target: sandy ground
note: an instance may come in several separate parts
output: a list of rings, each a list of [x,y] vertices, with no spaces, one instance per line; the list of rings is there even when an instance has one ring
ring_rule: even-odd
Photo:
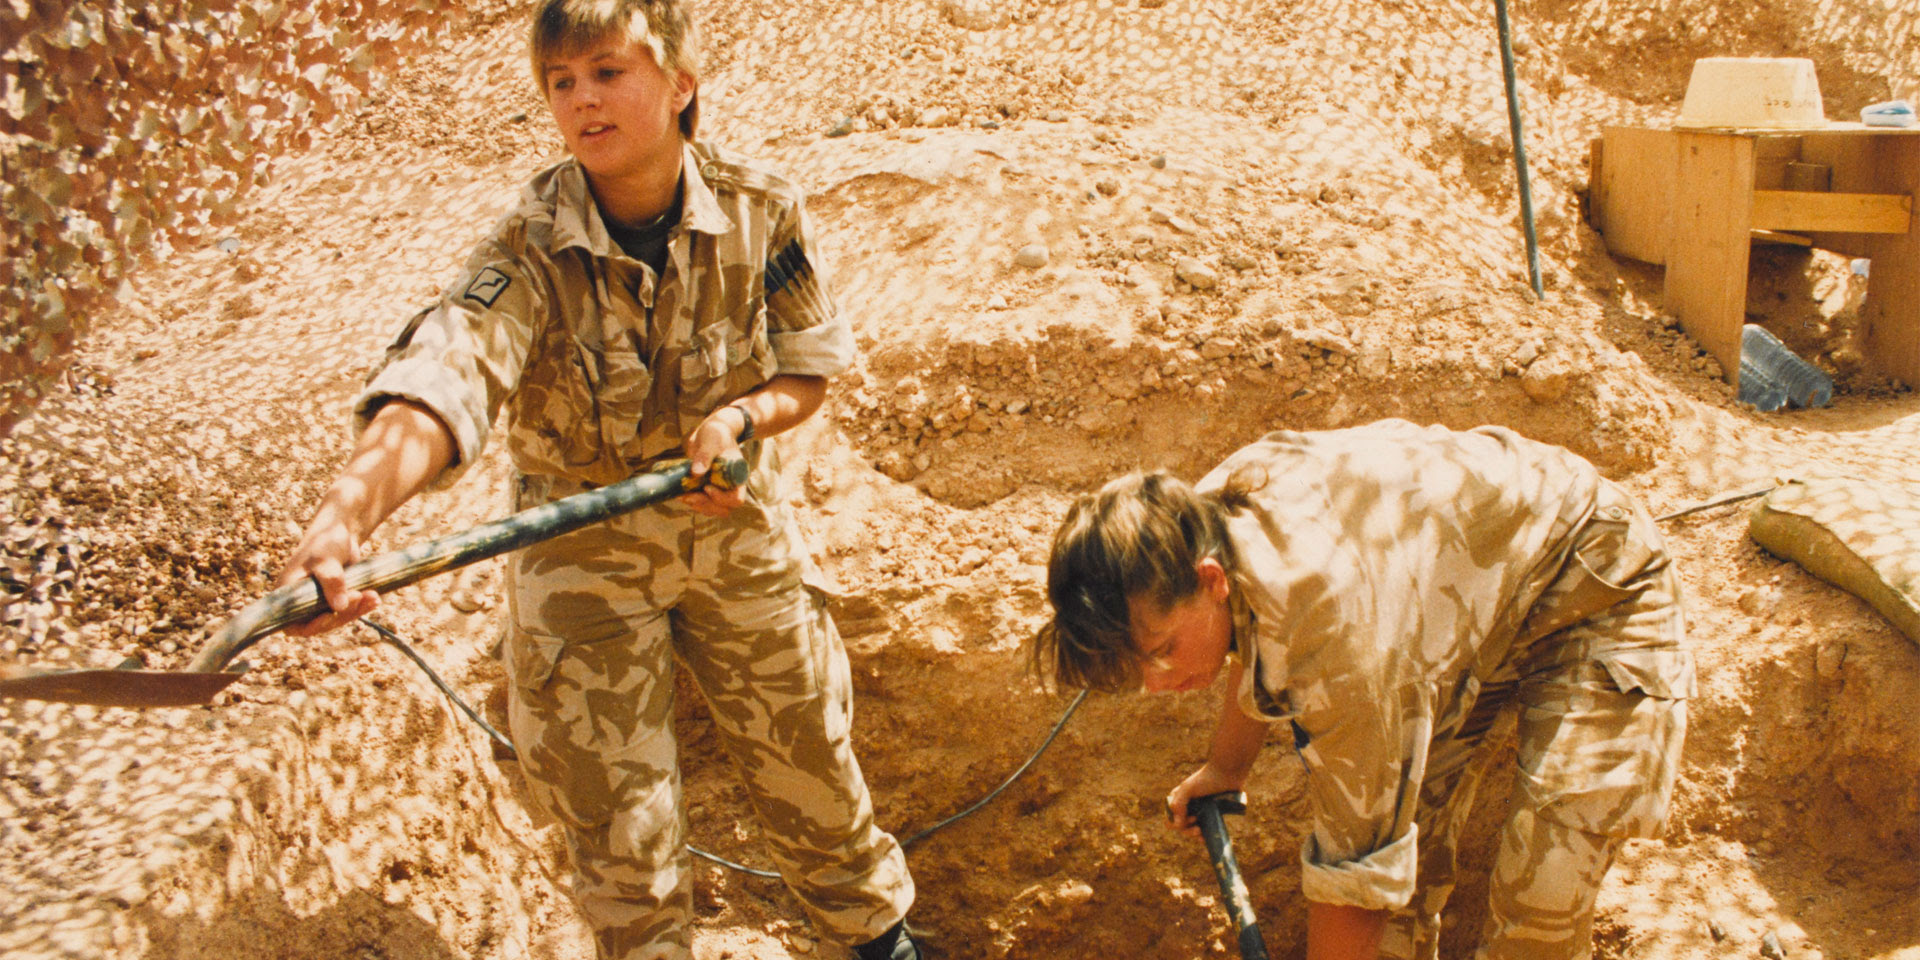
[[[1860,292],[1844,261],[1824,254],[1757,252],[1749,312],[1840,375],[1833,408],[1765,416],[1737,407],[1710,361],[1659,312],[1660,271],[1610,258],[1580,214],[1588,142],[1602,124],[1674,115],[1692,58],[1716,54],[1813,55],[1834,118],[1905,87],[1920,73],[1912,4],[1532,2],[1514,8],[1548,294],[1527,291],[1493,28],[1482,3],[1109,0],[760,0],[709,5],[704,127],[716,141],[784,167],[808,188],[833,286],[865,353],[815,421],[780,440],[854,665],[859,747],[884,823],[906,836],[968,805],[1020,764],[1067,705],[1022,671],[1018,644],[1040,622],[1045,542],[1069,497],[1126,468],[1163,466],[1190,477],[1268,429],[1327,427],[1395,416],[1462,427],[1495,422],[1583,453],[1664,513],[1799,472],[1911,481],[1920,398],[1860,366],[1852,344]],[[6,559],[39,601],[9,606],[5,659],[178,667],[228,613],[261,594],[347,448],[346,402],[398,322],[441,287],[525,175],[560,146],[526,80],[519,11],[473,17],[436,56],[413,63],[340,136],[275,164],[273,181],[218,244],[170,253],[134,276],[121,310],[98,318],[66,391],[0,446]],[[9,957],[586,958],[593,952],[565,893],[567,868],[553,828],[529,812],[517,771],[405,661],[365,634],[269,640],[247,653],[253,670],[210,708],[139,711],[0,703],[0,953]],[[1669,526],[1690,593],[1703,683],[1670,837],[1633,844],[1603,890],[1596,942],[1603,957],[1756,957],[1769,934],[1790,957],[1920,959],[1920,650],[1864,605],[1750,543],[1743,509],[1729,506]],[[1159,825],[1157,799],[1202,758],[1219,692],[1090,699],[1029,775],[988,808],[910,850],[921,893],[914,917],[945,958],[1206,957],[1234,953],[1203,850]],[[486,653],[500,630],[497,560],[394,593],[381,613],[468,697],[497,711],[503,676]],[[1275,955],[1302,955],[1296,859],[1304,803],[1297,761],[1278,743],[1257,771],[1235,840]],[[830,956],[780,884],[702,865],[696,883],[700,959]],[[693,837],[714,853],[762,862],[745,799],[691,690],[678,717]],[[403,508],[373,546],[390,550],[504,514],[508,470],[496,450],[460,487]],[[1463,956],[1484,907],[1472,868],[1452,907],[1450,953]],[[1484,866],[1505,791],[1488,789],[1468,866]]]

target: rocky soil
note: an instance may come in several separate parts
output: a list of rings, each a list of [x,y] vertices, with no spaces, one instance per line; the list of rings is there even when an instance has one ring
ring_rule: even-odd
[[[1748,312],[1838,379],[1831,409],[1762,415],[1736,405],[1713,362],[1660,311],[1660,271],[1610,257],[1582,217],[1587,145],[1605,122],[1658,122],[1676,114],[1692,58],[1722,54],[1814,56],[1832,118],[1911,87],[1920,71],[1911,4],[1532,1],[1513,5],[1547,293],[1528,290],[1490,8],[1444,0],[806,0],[708,3],[703,128],[718,142],[783,167],[807,187],[838,304],[853,318],[864,359],[836,383],[827,412],[780,442],[854,662],[858,745],[885,824],[911,835],[985,795],[1036,747],[1068,703],[1023,672],[1019,643],[1041,620],[1046,540],[1069,498],[1123,469],[1163,466],[1190,477],[1269,429],[1339,426],[1391,415],[1460,427],[1494,422],[1579,451],[1664,513],[1802,471],[1912,481],[1920,398],[1866,366],[1854,344],[1862,285],[1845,260],[1822,253],[1757,251]],[[398,322],[450,280],[466,249],[560,142],[525,76],[521,10],[487,7],[371,99],[345,131],[281,161],[240,222],[205,248],[160,251],[96,325],[63,391],[0,445],[0,660],[178,667],[229,613],[262,593],[349,445],[345,405]],[[586,958],[593,952],[566,895],[567,865],[553,828],[529,812],[517,770],[394,649],[345,631],[318,640],[269,639],[248,653],[253,669],[210,708],[143,711],[0,702],[0,953],[10,957]],[[1603,890],[1597,940],[1602,957],[1920,958],[1920,650],[1864,605],[1751,544],[1739,506],[1669,524],[1691,596],[1703,686],[1670,837],[1633,844]],[[988,807],[912,848],[920,924],[944,957],[1227,957],[1234,949],[1202,849],[1160,826],[1158,799],[1203,756],[1219,692],[1090,698],[1030,773]],[[497,712],[504,678],[488,652],[501,628],[497,562],[396,592],[380,613],[468,698]],[[1280,743],[1261,764],[1234,838],[1275,954],[1301,956],[1300,768]],[[704,865],[696,881],[700,959],[832,956],[778,883]],[[696,842],[734,860],[763,863],[750,813],[695,695],[677,718]],[[373,546],[391,550],[504,514],[508,471],[497,451],[458,487],[403,508]],[[1469,879],[1456,894],[1449,954],[1466,956],[1485,885]],[[1488,789],[1469,863],[1484,866],[1504,791]]]

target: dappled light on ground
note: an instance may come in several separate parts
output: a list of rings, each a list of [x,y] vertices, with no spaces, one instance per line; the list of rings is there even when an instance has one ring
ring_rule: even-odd
[[[1548,0],[1514,6],[1548,293],[1528,292],[1491,5],[1429,0],[1263,3],[1246,0],[816,0],[796,5],[710,2],[702,129],[721,144],[783,169],[804,187],[836,304],[851,317],[863,354],[813,423],[779,440],[793,495],[853,660],[858,744],[882,824],[904,835],[938,822],[992,788],[1035,747],[1066,703],[1024,673],[1018,645],[1041,622],[1046,545],[1068,499],[1125,469],[1166,466],[1190,478],[1269,429],[1337,427],[1389,416],[1461,427],[1494,422],[1579,451],[1664,513],[1792,474],[1910,480],[1920,437],[1920,398],[1870,372],[1845,377],[1832,409],[1762,415],[1739,407],[1697,346],[1660,313],[1658,269],[1611,259],[1581,214],[1588,145],[1602,123],[1655,122],[1676,112],[1692,56],[1805,50],[1818,57],[1832,117],[1915,77],[1914,12],[1806,0],[1763,15],[1710,4]],[[11,569],[6,660],[179,667],[228,613],[264,592],[348,445],[347,404],[398,325],[447,285],[470,247],[560,143],[527,81],[518,13],[471,21],[307,154],[280,158],[240,224],[135,274],[119,309],[98,319],[69,387],[5,443],[0,483]],[[0,914],[0,952],[12,957],[238,955],[587,958],[592,949],[570,905],[557,833],[530,815],[517,771],[405,661],[364,634],[271,639],[247,653],[254,668],[212,707],[144,713],[0,702],[0,871],[21,878]],[[1737,506],[1690,515],[1667,528],[1691,598],[1703,685],[1671,838],[1632,845],[1603,892],[1598,956],[1705,959],[1776,936],[1794,956],[1904,958],[1920,949],[1912,811],[1920,798],[1920,656],[1867,606],[1759,550]],[[1158,799],[1203,758],[1219,693],[1091,699],[1026,780],[908,855],[921,893],[913,918],[945,957],[1190,957],[1233,950],[1202,849],[1161,826]],[[489,651],[504,625],[498,561],[394,593],[380,612],[469,699],[498,718],[505,682]],[[1302,943],[1297,854],[1306,800],[1283,734],[1257,771],[1234,841],[1272,945]],[[695,874],[698,960],[831,955],[779,884],[701,864]],[[757,825],[697,695],[683,683],[677,709],[691,835],[704,849],[765,866]],[[1785,336],[1841,337],[1852,309],[1844,261],[1758,257],[1749,312]],[[496,449],[458,486],[400,510],[368,548],[394,549],[505,514],[510,471]],[[1508,779],[1496,769],[1475,816],[1445,955],[1465,956],[1484,907],[1484,870]]]

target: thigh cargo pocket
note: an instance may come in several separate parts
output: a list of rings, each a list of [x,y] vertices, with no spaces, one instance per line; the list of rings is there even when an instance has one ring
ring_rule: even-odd
[[[675,771],[670,688],[653,677],[637,677],[648,666],[635,663],[625,671],[606,669],[606,657],[595,647],[626,642],[624,637],[586,644],[570,644],[514,625],[509,628],[505,655],[513,686],[509,714],[511,735],[536,803],[564,822],[583,828],[601,827],[622,812],[646,805]]]
[[[1686,651],[1632,651],[1572,666],[1550,680],[1529,680],[1522,684],[1523,707],[1519,721],[1519,788],[1529,805],[1544,819],[1590,833],[1619,837],[1653,837],[1663,831],[1686,730],[1686,701],[1676,694],[1691,688],[1691,657]]]

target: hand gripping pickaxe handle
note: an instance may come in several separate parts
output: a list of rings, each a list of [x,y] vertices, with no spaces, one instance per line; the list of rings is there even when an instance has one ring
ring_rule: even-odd
[[[1199,825],[1222,892],[1226,910],[1236,928],[1240,953],[1244,960],[1267,960],[1268,956],[1257,922],[1248,891],[1240,872],[1224,820],[1226,814],[1243,814],[1246,809],[1246,795],[1239,791],[1229,791],[1191,799],[1187,808]]]

